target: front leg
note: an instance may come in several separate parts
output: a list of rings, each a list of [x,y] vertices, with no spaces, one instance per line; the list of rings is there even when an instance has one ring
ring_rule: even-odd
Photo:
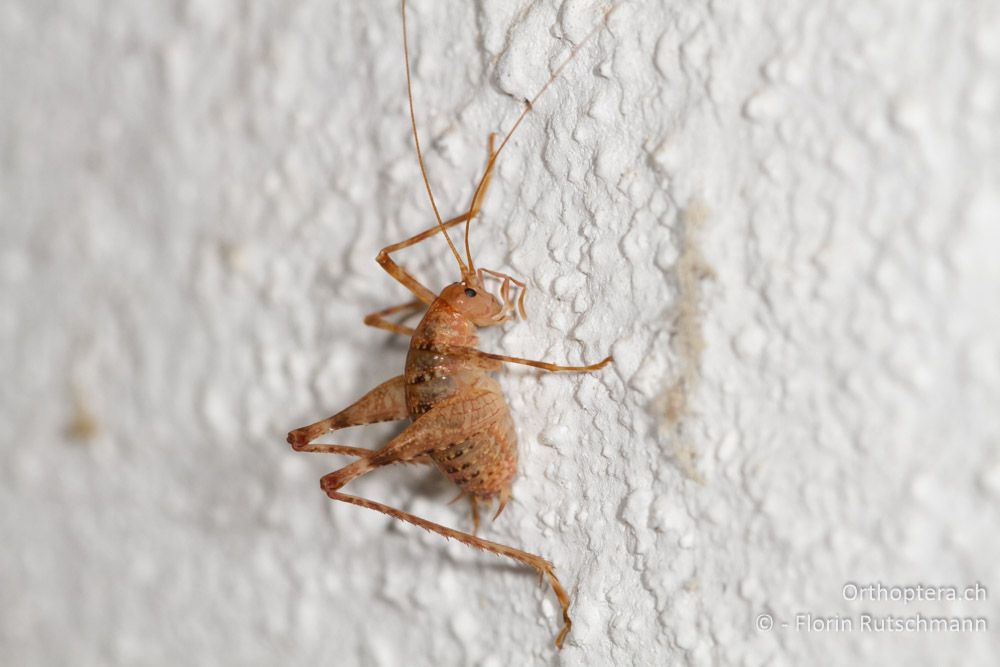
[[[486,169],[475,194],[469,211],[430,228],[410,238],[383,248],[376,258],[377,263],[396,280],[406,287],[424,304],[430,305],[437,295],[423,285],[411,274],[396,263],[390,255],[395,252],[417,244],[444,230],[449,229],[463,222],[471,221],[478,215],[482,201],[489,186],[496,155],[493,149],[494,135],[490,133],[488,141],[489,155]],[[468,224],[465,237],[468,239]]]
[[[422,284],[411,274],[394,260],[391,255],[396,252],[416,244],[438,233],[443,229],[448,229],[467,220],[471,217],[466,213],[446,221],[441,225],[437,225],[398,243],[393,244],[382,249],[376,257],[376,261],[387,273],[413,293],[423,304],[430,305],[436,297],[435,293],[430,290]]]

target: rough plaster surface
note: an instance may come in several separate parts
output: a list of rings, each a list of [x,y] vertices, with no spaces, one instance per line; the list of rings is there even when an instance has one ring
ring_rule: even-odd
[[[358,508],[330,504],[316,482],[343,459],[292,454],[283,442],[286,430],[330,413],[401,369],[403,345],[361,325],[361,315],[406,297],[372,260],[379,248],[430,224],[405,120],[399,18],[394,1],[144,2],[14,0],[0,7],[0,78],[3,82],[0,226],[0,433],[0,662],[6,665],[197,664],[568,664],[996,664],[1000,554],[1000,132],[1000,5],[981,1],[684,2],[628,1],[564,75],[504,154],[473,240],[480,263],[527,279],[529,320],[483,336],[488,350],[577,363],[615,352],[614,369],[581,378],[512,370],[501,377],[519,427],[522,460],[511,506],[483,534],[551,558],[572,595],[575,626],[561,654],[550,645],[558,624],[555,601],[528,571]],[[504,127],[601,11],[593,2],[416,0],[411,10],[417,108],[435,190],[446,212],[459,211],[485,158],[486,134]],[[469,528],[467,512],[433,470],[387,469],[350,485],[354,491],[456,527]],[[862,612],[987,617],[989,632],[807,632],[779,626],[799,612],[855,618]],[[840,592],[847,583],[985,585],[988,601],[944,603],[850,602]],[[431,242],[403,257],[436,289],[455,276],[443,243]],[[383,426],[346,431],[340,441],[375,448],[395,431]],[[760,613],[774,614],[775,630],[755,628]]]

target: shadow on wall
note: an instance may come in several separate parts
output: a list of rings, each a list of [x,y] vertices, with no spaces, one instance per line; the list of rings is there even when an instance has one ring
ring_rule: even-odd
[[[705,345],[703,333],[703,281],[715,278],[715,272],[707,263],[701,251],[700,232],[711,211],[703,202],[695,200],[682,212],[677,233],[677,244],[681,251],[673,272],[678,294],[677,304],[670,326],[670,347],[677,359],[676,369],[663,392],[654,403],[659,422],[659,435],[664,442],[668,443],[669,453],[678,467],[688,478],[704,484],[704,479],[697,469],[697,452],[684,426],[691,413],[691,397],[701,380],[701,368]]]

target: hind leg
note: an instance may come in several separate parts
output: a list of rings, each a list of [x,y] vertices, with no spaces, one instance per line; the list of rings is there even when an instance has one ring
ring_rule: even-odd
[[[552,564],[539,556],[446,527],[378,502],[342,493],[328,485],[323,488],[331,499],[340,501],[377,511],[397,519],[460,542],[468,546],[510,558],[532,568],[548,581],[562,609],[563,625],[555,639],[556,647],[561,647],[572,626],[572,622],[568,612],[570,604],[569,598],[556,575]]]
[[[470,429],[474,432],[489,425],[491,416],[478,421],[470,410],[470,404],[476,403],[476,397],[461,397],[449,402],[440,403],[414,422],[385,446],[370,456],[353,462],[342,468],[328,474],[321,479],[321,487],[331,499],[371,509],[473,547],[510,558],[532,568],[547,580],[562,609],[563,625],[556,639],[557,646],[561,646],[572,625],[569,614],[569,597],[559,581],[551,563],[537,555],[446,527],[381,503],[357,496],[341,493],[340,489],[349,482],[380,467],[400,462],[413,462],[433,451],[447,448],[449,444],[465,439]]]
[[[398,421],[408,418],[405,401],[403,376],[397,376],[373,389],[360,399],[337,414],[313,424],[295,429],[288,434],[287,440],[294,450],[299,451],[366,456],[371,454],[371,450],[340,445],[310,444],[319,437],[329,432],[347,427],[389,421]]]

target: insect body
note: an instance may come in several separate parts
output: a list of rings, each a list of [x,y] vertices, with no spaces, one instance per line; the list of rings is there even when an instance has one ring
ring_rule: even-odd
[[[416,300],[368,315],[364,323],[411,338],[404,373],[376,387],[355,403],[327,419],[289,432],[288,441],[295,450],[355,456],[357,460],[321,478],[321,486],[331,499],[369,508],[478,548],[514,559],[538,571],[550,584],[562,608],[563,625],[555,641],[560,648],[570,629],[569,599],[549,562],[533,554],[443,526],[374,501],[340,492],[345,484],[382,466],[397,463],[431,463],[459,487],[460,495],[470,498],[474,525],[478,530],[478,504],[497,502],[496,518],[508,501],[517,464],[515,425],[497,382],[489,375],[509,362],[553,371],[593,371],[605,367],[612,357],[588,366],[566,366],[479,351],[477,328],[496,325],[513,318],[515,307],[511,286],[519,292],[516,307],[523,319],[525,285],[507,275],[474,266],[468,241],[468,224],[478,214],[498,154],[531,107],[531,101],[497,150],[490,135],[489,158],[468,212],[445,222],[440,217],[424,169],[410,92],[410,115],[418,158],[438,224],[422,233],[381,250],[376,261],[394,278],[414,293]],[[443,233],[459,266],[462,278],[436,295],[392,259],[392,254],[439,233]],[[350,426],[409,419],[409,426],[379,450],[313,442],[328,432]],[[462,260],[446,231],[462,222],[466,223],[466,261]],[[425,309],[425,313],[416,329],[388,320],[389,316]],[[502,281],[499,299],[484,288],[487,277]],[[411,84],[403,0],[404,50],[409,91]],[[587,40],[579,44],[534,99],[542,93]]]

